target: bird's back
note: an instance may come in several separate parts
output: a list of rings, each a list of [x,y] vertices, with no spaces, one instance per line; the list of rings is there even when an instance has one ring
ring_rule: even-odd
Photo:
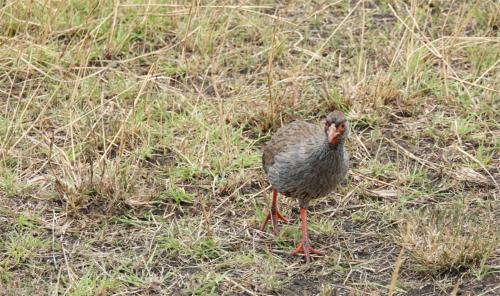
[[[264,171],[268,173],[269,169],[274,163],[277,155],[291,149],[293,149],[308,139],[313,137],[316,138],[325,132],[320,127],[303,121],[295,121],[282,127],[278,129],[278,130],[264,148],[263,153],[262,162]]]

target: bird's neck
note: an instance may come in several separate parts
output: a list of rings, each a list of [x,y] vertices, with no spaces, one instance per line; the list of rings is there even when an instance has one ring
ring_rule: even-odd
[[[337,153],[343,155],[343,154],[345,139],[340,139],[338,143],[336,144],[332,144],[327,141],[326,140],[325,147],[326,145],[325,149],[328,150],[329,153],[335,154]]]
[[[315,159],[322,161],[322,162],[326,160],[326,159],[330,159],[336,161],[341,161],[344,157],[344,139],[342,139],[335,145],[334,145],[325,140],[320,149],[316,150],[318,152],[312,157]],[[329,163],[328,161],[325,163]]]

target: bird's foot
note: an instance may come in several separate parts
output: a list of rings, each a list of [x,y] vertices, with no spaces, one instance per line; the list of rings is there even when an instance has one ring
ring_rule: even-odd
[[[272,225],[273,229],[273,234],[276,234],[277,232],[277,221],[278,219],[284,222],[284,223],[288,223],[288,221],[277,209],[275,210],[271,210],[266,217],[265,221],[264,222],[261,227],[261,231],[265,231],[264,230],[268,222],[271,220]]]
[[[318,255],[323,257],[324,253],[311,247],[308,239],[303,239],[297,247],[291,253],[292,256],[296,255],[299,253],[303,253],[307,263],[311,262],[310,261],[310,254],[313,254]]]

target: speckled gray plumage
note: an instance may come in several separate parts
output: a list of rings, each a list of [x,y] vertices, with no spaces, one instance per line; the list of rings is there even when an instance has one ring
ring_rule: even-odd
[[[306,208],[310,200],[326,195],[332,191],[345,177],[348,170],[349,158],[344,149],[344,144],[348,131],[336,146],[329,143],[324,128],[302,121],[296,121],[280,128],[263,149],[263,167],[272,186],[284,195],[298,199],[300,206]]]

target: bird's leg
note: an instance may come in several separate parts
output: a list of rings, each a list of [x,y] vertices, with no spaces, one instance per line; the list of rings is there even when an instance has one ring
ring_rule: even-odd
[[[262,232],[269,221],[270,219],[272,224],[273,229],[273,233],[276,234],[277,232],[277,219],[279,219],[288,224],[288,220],[278,211],[277,204],[278,193],[276,189],[273,189],[273,196],[271,210],[269,214],[267,216],[262,226],[261,225],[261,230]]]
[[[315,249],[310,246],[310,241],[308,236],[307,217],[307,211],[306,209],[301,207],[300,212],[301,222],[301,226],[302,238],[300,243],[294,250],[291,254],[292,256],[297,254],[301,252],[303,253],[306,259],[306,262],[309,263],[310,261],[310,254],[323,255],[325,255],[323,253]]]

